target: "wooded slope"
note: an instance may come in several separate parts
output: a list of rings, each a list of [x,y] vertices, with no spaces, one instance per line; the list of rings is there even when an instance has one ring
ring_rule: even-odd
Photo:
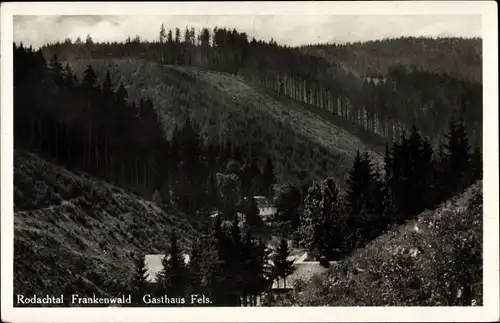
[[[391,66],[400,65],[408,67],[414,66],[429,72],[447,74],[457,78],[474,82],[482,82],[482,38],[452,38],[448,37],[438,38],[416,37],[403,37],[391,39],[383,39],[371,41],[342,44],[301,46],[302,52],[321,57],[332,63],[338,63],[339,67],[361,78],[387,74]]]
[[[248,155],[255,155],[263,164],[266,156],[272,156],[275,161],[276,170],[279,181],[289,181],[298,185],[309,179],[318,179],[334,175],[341,187],[345,187],[345,179],[356,150],[368,151],[375,161],[380,161],[383,148],[383,138],[372,135],[359,139],[363,135],[357,128],[330,117],[326,118],[312,107],[284,97],[232,75],[194,67],[164,66],[143,60],[127,59],[95,59],[69,62],[78,75],[82,75],[87,65],[92,64],[100,81],[104,78],[106,71],[110,71],[113,84],[123,83],[128,93],[129,101],[137,101],[142,97],[151,97],[164,126],[166,136],[170,137],[172,131],[176,125],[181,126],[188,115],[198,125],[205,144],[215,144],[225,147],[232,145],[248,151]]]
[[[15,203],[14,226],[14,294],[31,295],[58,295],[71,292],[92,297],[92,293],[103,296],[117,295],[128,289],[126,285],[134,272],[133,253],[162,253],[167,251],[171,231],[176,229],[183,245],[190,245],[191,239],[197,232],[193,224],[187,221],[188,217],[175,210],[163,210],[153,202],[147,201],[132,193],[85,174],[75,173],[42,158],[35,154],[16,149],[14,156],[14,195]]]

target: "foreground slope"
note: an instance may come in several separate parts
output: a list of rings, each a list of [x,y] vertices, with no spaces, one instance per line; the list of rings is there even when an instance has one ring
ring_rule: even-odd
[[[376,161],[380,160],[383,144],[381,140],[363,140],[356,134],[356,130],[345,128],[311,108],[266,90],[232,75],[205,70],[193,67],[163,66],[153,62],[133,59],[115,59],[110,60],[96,59],[92,60],[77,60],[69,63],[80,77],[90,63],[101,81],[109,69],[114,84],[124,83],[129,95],[129,100],[137,101],[142,97],[151,97],[156,107],[160,107],[160,114],[168,137],[175,125],[183,122],[186,114],[192,117],[200,126],[200,130],[206,142],[215,142],[224,146],[230,141],[234,144],[252,149],[263,159],[267,156],[274,156],[278,180],[301,184],[306,174],[314,179],[319,179],[329,176],[335,177],[341,187],[345,186],[345,178],[357,149],[370,151]]]
[[[14,193],[15,203],[14,226],[14,294],[32,295],[34,292],[38,295],[76,292],[81,295],[114,295],[123,291],[134,270],[132,253],[161,253],[166,251],[171,230],[175,229],[184,246],[189,245],[189,239],[195,232],[193,225],[187,221],[185,217],[171,210],[166,212],[153,202],[144,200],[131,193],[89,176],[75,173],[47,161],[32,153],[16,150],[14,162]]]
[[[435,211],[427,211],[421,214],[418,219],[385,234],[376,239],[365,248],[357,250],[346,260],[333,264],[327,274],[313,277],[309,283],[296,290],[291,303],[306,306],[428,306],[466,306],[482,304],[482,275],[482,240],[483,225],[482,198],[482,182],[477,182],[461,195],[444,204]]]

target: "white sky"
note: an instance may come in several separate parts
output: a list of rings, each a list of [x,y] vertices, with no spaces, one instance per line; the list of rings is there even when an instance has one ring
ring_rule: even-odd
[[[273,37],[279,44],[298,45],[311,43],[359,41],[406,36],[428,36],[437,37],[442,36],[481,37],[481,15],[475,15],[319,15],[186,15],[158,16],[144,15],[72,16],[68,15],[60,16],[40,15],[36,16],[13,16],[14,41],[32,45],[36,47],[44,43],[58,40],[62,41],[68,37],[74,40],[79,36],[84,40],[89,33],[95,41],[121,41],[138,34],[143,39],[153,40],[157,38],[161,24],[164,23],[167,30],[179,27],[183,33],[185,26],[193,26],[196,30],[206,27],[212,29],[216,26],[236,29],[241,32],[245,32],[251,37],[268,41]]]

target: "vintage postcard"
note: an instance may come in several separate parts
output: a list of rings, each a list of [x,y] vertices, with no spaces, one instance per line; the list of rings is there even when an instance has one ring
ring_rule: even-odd
[[[498,55],[496,3],[487,1],[403,2],[308,2],[1,3],[1,102],[2,320],[9,322],[231,322],[420,321],[494,321],[499,319],[498,111]]]

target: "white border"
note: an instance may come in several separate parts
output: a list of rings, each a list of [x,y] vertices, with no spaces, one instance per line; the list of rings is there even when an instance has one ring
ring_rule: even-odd
[[[1,10],[1,152],[1,253],[2,257],[1,272],[2,320],[21,322],[80,322],[84,321],[105,322],[186,322],[190,321],[209,322],[282,322],[373,321],[454,321],[458,322],[475,321],[496,321],[499,317],[499,235],[498,202],[498,84],[497,4],[492,1],[467,1],[321,2],[308,1],[301,2],[231,2],[121,3],[2,3]],[[104,308],[93,309],[75,308],[56,308],[25,309],[13,307],[13,146],[12,100],[13,92],[12,50],[13,36],[12,16],[16,14],[31,15],[83,15],[157,15],[161,13],[171,15],[189,14],[196,15],[260,15],[264,14],[285,15],[401,15],[405,14],[418,15],[451,15],[466,14],[482,16],[483,36],[483,78],[484,100],[483,114],[484,182],[484,306],[467,308],[453,307],[300,307],[256,308],[170,308],[166,309]]]

